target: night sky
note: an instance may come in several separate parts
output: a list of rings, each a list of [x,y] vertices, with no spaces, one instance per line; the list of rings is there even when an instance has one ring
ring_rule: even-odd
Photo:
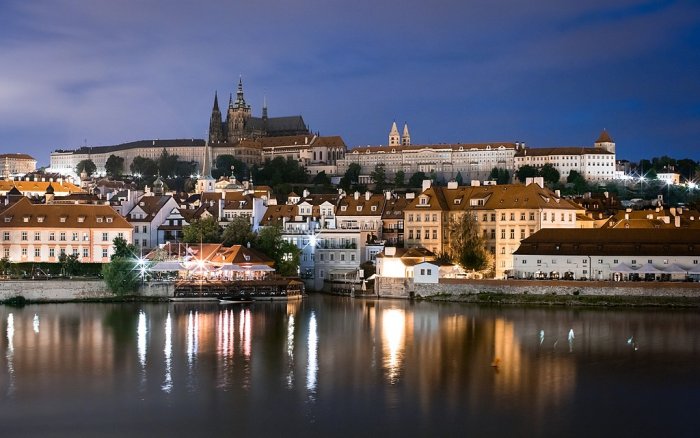
[[[633,159],[663,155],[700,160],[700,1],[587,0],[583,1],[541,0],[438,0],[434,1],[324,0],[285,1],[1,0],[0,5],[0,152],[28,152],[46,166],[51,150],[159,138],[204,138],[215,93],[218,89],[222,111],[242,74],[246,99],[258,117],[266,96],[270,117],[301,114],[313,130],[325,135],[341,135],[349,146],[386,144],[391,121],[409,124],[413,143],[524,141],[530,147],[590,146],[604,127],[617,142],[618,158]]]

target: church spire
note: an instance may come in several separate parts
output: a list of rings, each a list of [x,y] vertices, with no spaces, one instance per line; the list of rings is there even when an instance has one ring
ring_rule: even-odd
[[[262,116],[263,120],[267,120],[268,118],[268,111],[266,99],[266,97],[265,95],[263,99]]]
[[[212,111],[210,119],[209,133],[208,137],[208,141],[212,143],[216,143],[220,142],[224,140],[223,134],[222,117],[219,107],[218,102],[218,95],[215,91],[215,97]]]
[[[242,82],[242,76],[239,76],[239,81],[237,89],[237,91],[236,108],[244,108],[246,107],[246,103],[244,97],[243,87]]]
[[[401,144],[407,146],[411,144],[410,136],[407,123],[405,123],[403,129],[403,133],[401,139]]]
[[[389,145],[392,146],[399,145],[400,143],[400,138],[397,126],[395,120],[392,124],[391,130],[389,134]]]

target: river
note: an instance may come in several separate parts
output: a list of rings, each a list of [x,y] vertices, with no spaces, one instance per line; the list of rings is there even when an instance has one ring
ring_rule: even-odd
[[[257,303],[250,305],[188,304],[44,304],[14,308],[0,305],[0,436],[210,436],[217,434],[248,436],[697,436],[700,422],[700,315],[696,310],[502,307],[383,300],[369,301],[315,295],[296,303]]]

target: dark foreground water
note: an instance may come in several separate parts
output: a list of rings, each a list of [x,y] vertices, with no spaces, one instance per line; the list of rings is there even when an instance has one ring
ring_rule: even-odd
[[[697,311],[545,309],[359,300],[315,296],[293,304],[218,305],[172,304],[70,304],[29,306],[19,309],[0,306],[0,436],[210,436],[214,435],[259,436],[700,436],[700,316]]]

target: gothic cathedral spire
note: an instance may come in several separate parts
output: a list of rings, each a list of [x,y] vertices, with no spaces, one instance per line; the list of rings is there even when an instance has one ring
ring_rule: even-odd
[[[410,136],[407,123],[405,123],[403,129],[403,133],[401,139],[401,144],[405,146],[407,146],[411,144]]]
[[[223,141],[224,139],[223,135],[222,118],[218,103],[218,94],[219,93],[215,92],[215,97],[211,116],[210,121],[208,141],[211,143],[218,143]]]

